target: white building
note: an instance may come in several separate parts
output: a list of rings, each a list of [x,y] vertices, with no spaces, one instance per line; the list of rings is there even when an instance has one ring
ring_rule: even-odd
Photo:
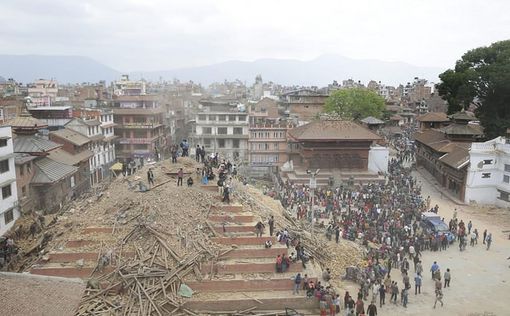
[[[467,172],[465,199],[466,203],[475,202],[481,204],[485,204],[496,205],[502,207],[510,207],[510,146],[509,139],[503,137],[499,137],[492,140],[481,143],[472,143],[469,153],[469,166]]]
[[[112,83],[113,87],[113,94],[118,96],[125,95],[129,96],[138,95],[146,95],[146,82],[142,80],[140,81],[136,81],[130,80],[128,75],[122,75],[120,80],[116,81]]]
[[[5,234],[14,224],[15,220],[19,218],[20,214],[18,206],[18,201],[15,166],[15,160],[11,128],[10,126],[0,126],[0,235]]]
[[[44,79],[37,80],[28,87],[28,94],[31,98],[31,102],[33,106],[51,106],[54,101],[56,100],[58,92],[58,81],[51,79],[52,80]]]
[[[248,143],[249,129],[248,125],[249,121],[247,113],[238,109],[236,105],[227,105],[223,103],[204,102],[202,110],[196,115],[195,128],[192,144],[195,148],[196,145],[204,146],[207,152],[217,152],[222,156],[228,159],[247,160],[248,156]]]

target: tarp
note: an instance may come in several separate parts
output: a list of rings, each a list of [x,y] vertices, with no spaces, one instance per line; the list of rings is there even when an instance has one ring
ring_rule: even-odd
[[[178,291],[178,294],[183,297],[191,298],[193,293],[193,291],[190,287],[183,283],[182,282]]]
[[[118,162],[111,166],[110,169],[110,170],[117,171],[122,171],[123,167],[122,168],[122,163]]]

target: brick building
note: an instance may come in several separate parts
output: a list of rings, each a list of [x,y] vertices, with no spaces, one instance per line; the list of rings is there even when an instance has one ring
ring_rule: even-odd
[[[330,95],[325,94],[321,94],[309,89],[301,89],[289,92],[282,95],[282,105],[288,115],[297,117],[301,121],[310,121],[314,119],[317,115],[323,111],[326,100]]]

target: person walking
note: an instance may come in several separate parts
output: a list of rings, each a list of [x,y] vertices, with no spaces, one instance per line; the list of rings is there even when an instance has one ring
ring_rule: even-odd
[[[471,220],[470,220],[467,226],[468,228],[468,234],[471,234],[472,224]]]
[[[421,293],[422,277],[418,274],[416,274],[414,279],[415,281],[415,295],[419,294],[418,293],[422,294]]]
[[[451,277],[450,269],[448,267],[446,271],[444,274],[444,288],[449,287],[450,283]]]
[[[149,170],[147,172],[147,176],[148,182],[150,186],[152,185],[153,187],[154,183],[154,175],[152,169],[153,168],[149,168]]]
[[[399,291],[397,282],[393,281],[392,284],[391,289],[391,293],[390,302],[392,302],[396,305],[397,304],[397,300]]]
[[[405,287],[402,291],[402,295],[401,293],[402,299],[402,303],[403,307],[405,307],[406,309],[408,302],[408,289],[406,288]]]
[[[431,267],[430,272],[431,270],[432,279],[434,279],[434,275],[437,270],[439,270],[439,266],[435,260]]]
[[[434,308],[436,308],[437,302],[440,302],[441,303],[441,307],[443,307],[444,304],[442,300],[443,298],[443,294],[441,290],[436,290],[435,293],[436,297],[435,299]]]
[[[380,284],[382,285],[379,288],[379,294],[380,306],[382,309],[382,305],[386,304],[385,303],[385,298],[386,290],[384,284]]]
[[[375,304],[374,305],[374,301],[373,300],[367,308],[367,312],[368,316],[377,316],[377,308]]]
[[[182,168],[180,168],[177,174],[178,178],[177,182],[177,186],[182,186],[183,184],[183,177],[184,173]]]
[[[299,290],[301,285],[302,278],[300,273],[299,273],[295,276],[294,281],[293,295],[298,294],[299,294]]]
[[[486,250],[489,250],[492,242],[492,233],[488,233],[488,234],[485,241],[487,246]]]
[[[486,228],[483,233],[483,244],[486,244],[487,230]]]

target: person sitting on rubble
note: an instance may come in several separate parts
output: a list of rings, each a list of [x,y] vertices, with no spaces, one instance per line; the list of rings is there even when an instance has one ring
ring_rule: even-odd
[[[289,255],[288,259],[289,257],[290,262],[295,262],[297,261],[297,257],[295,253],[293,252]]]
[[[331,278],[330,271],[330,269],[328,268],[324,271],[323,272],[322,277],[325,282],[329,282]]]
[[[187,179],[187,186],[190,187],[192,186],[194,181],[193,180],[191,176]]]
[[[271,248],[272,246],[272,241],[271,240],[267,240],[265,243],[265,248],[268,249],[266,248]]]

